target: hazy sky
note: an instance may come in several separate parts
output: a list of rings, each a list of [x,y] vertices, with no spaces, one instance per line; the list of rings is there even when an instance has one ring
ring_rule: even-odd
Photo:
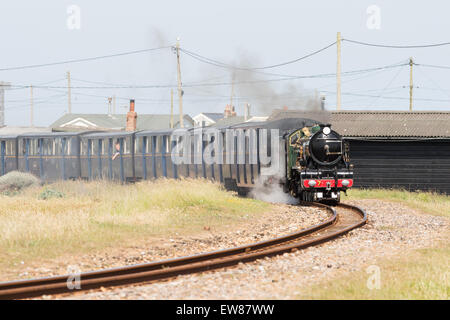
[[[182,48],[221,62],[248,67],[260,67],[287,61],[306,55],[335,41],[337,31],[341,32],[343,38],[390,45],[411,45],[450,42],[449,1],[318,1],[152,1],[66,1],[60,0],[16,1],[0,2],[0,69],[12,67],[91,57],[142,49],[173,45],[179,35]],[[135,98],[137,113],[168,113],[170,106],[170,88],[116,89],[97,87],[116,85],[176,85],[176,57],[169,48],[156,51],[80,63],[19,70],[0,71],[0,81],[9,81],[14,87],[6,92],[6,124],[11,125],[29,125],[30,88],[16,87],[22,85],[34,85],[35,125],[48,125],[67,111],[66,71],[70,71],[72,78],[72,113],[103,113],[107,111],[107,97],[116,94],[118,111],[124,113],[128,98]],[[342,77],[342,109],[407,110],[409,103],[409,65],[385,70]],[[244,103],[251,102],[253,114],[262,113],[261,105],[298,107],[304,95],[314,94],[315,88],[326,96],[327,108],[335,109],[335,76],[309,79],[286,80],[255,84],[237,84],[234,89],[237,112],[242,115]],[[232,72],[228,69],[202,63],[182,53],[181,59],[182,79],[184,85],[201,84],[184,88],[184,111],[192,116],[202,111],[222,112],[231,92]],[[404,62],[411,56],[419,64],[449,66],[450,46],[427,48],[392,49],[363,46],[343,41],[342,46],[342,72],[389,65]],[[414,66],[414,110],[450,110],[450,69]],[[267,73],[286,75],[311,75],[336,73],[336,45],[307,59],[282,67],[263,70]],[[279,76],[250,72],[240,72],[236,82],[283,78]],[[70,29],[67,23],[72,16],[67,11],[72,4],[80,8],[80,28]],[[366,12],[374,4],[379,10],[379,21],[374,11]],[[93,86],[98,88],[75,88]]]

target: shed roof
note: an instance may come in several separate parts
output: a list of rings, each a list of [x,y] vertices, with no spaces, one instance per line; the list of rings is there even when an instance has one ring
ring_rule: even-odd
[[[300,110],[290,109],[286,110],[282,109],[274,109],[271,114],[267,119],[268,121],[292,118],[301,118],[312,119],[317,121],[321,123],[329,123],[331,119],[331,112],[327,111],[319,110]]]
[[[384,138],[446,138],[450,137],[450,112],[438,111],[416,111],[412,112],[398,111],[342,111],[338,112],[332,112],[331,123],[334,129],[345,137],[361,137]]]

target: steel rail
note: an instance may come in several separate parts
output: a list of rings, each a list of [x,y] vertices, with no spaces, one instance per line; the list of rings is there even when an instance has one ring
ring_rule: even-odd
[[[251,244],[189,256],[147,263],[83,273],[79,275],[81,290],[70,290],[68,284],[68,279],[73,279],[73,275],[66,275],[44,278],[6,282],[0,283],[0,299],[16,299],[29,298],[49,294],[72,293],[96,288],[123,285],[164,279],[180,275],[204,271],[236,265],[241,262],[250,262],[261,258],[273,256],[319,244],[339,236],[366,223],[367,219],[366,213],[360,208],[345,204],[337,206],[357,213],[359,219],[351,218],[341,219],[334,208],[322,204],[314,203],[313,205],[325,208],[331,213],[331,217],[319,224],[284,236]]]

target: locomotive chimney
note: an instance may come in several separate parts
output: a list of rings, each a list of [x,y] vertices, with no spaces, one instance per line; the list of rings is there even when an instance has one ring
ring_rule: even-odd
[[[126,131],[134,131],[136,130],[137,118],[137,114],[135,111],[135,102],[133,98],[131,101],[130,99],[130,109],[128,113],[127,112],[126,123]]]

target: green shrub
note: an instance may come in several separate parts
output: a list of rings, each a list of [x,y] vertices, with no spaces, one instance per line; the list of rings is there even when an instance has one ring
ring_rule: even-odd
[[[0,192],[7,194],[13,194],[27,187],[36,185],[40,182],[38,178],[31,174],[17,171],[12,171],[0,177]]]
[[[39,194],[38,198],[42,200],[46,200],[52,198],[62,198],[64,197],[64,193],[52,189],[48,189],[46,188]]]

